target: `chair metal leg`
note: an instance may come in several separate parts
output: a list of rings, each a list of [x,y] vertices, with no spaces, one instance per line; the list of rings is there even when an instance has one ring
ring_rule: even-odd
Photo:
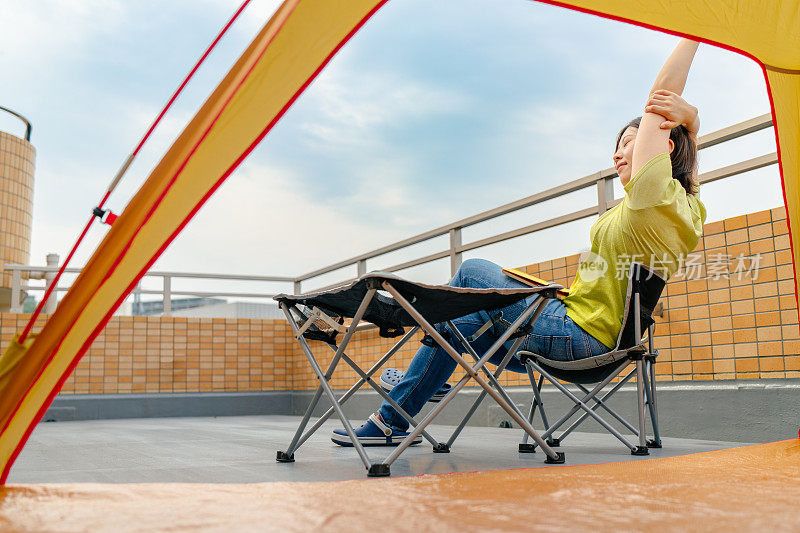
[[[289,320],[290,325],[300,344],[302,349],[319,380],[320,384],[340,419],[358,454],[367,469],[371,469],[371,462],[363,447],[356,437],[352,426],[343,411],[329,383],[329,379],[351,339],[372,298],[377,291],[376,289],[369,289],[354,316],[350,326],[332,360],[327,373],[323,373],[304,337],[298,334],[299,328],[294,320]],[[288,462],[293,459],[293,450],[291,446],[286,452],[279,451],[277,455],[280,462]],[[304,429],[305,424],[301,424],[293,440],[294,445]],[[285,305],[281,305],[287,317],[292,318]],[[309,418],[304,418],[306,424]]]
[[[596,403],[591,409],[595,411],[601,407],[601,405],[621,388],[626,383],[632,378],[635,373],[635,368],[621,380],[599,400],[592,398]],[[562,442],[566,436],[574,430],[590,416],[584,412],[580,417],[567,428],[557,439]],[[606,406],[605,409],[628,429],[638,438],[638,431],[628,422],[609,407]],[[589,394],[589,391],[584,387],[577,385],[584,393]]]
[[[383,356],[366,372],[366,376],[371,376],[397,352],[419,329],[419,326],[413,328],[408,332]],[[335,411],[331,406],[304,435],[297,441],[292,449],[296,451],[302,445],[320,428]],[[342,405],[360,389],[365,382],[363,376],[346,391],[339,401]],[[321,387],[317,390],[322,393]]]
[[[323,386],[318,386],[290,443],[285,451],[277,451],[277,462],[294,462],[294,451],[302,444],[301,437],[302,433],[311,417],[311,416],[323,393]],[[299,326],[285,304],[281,302],[280,306],[293,330],[299,332]],[[330,373],[333,369],[332,361],[327,370]]]
[[[539,379],[537,384],[533,372],[530,366],[525,365],[526,369],[532,388],[532,397],[528,420],[531,425],[537,408],[538,407],[540,414],[546,433],[550,431],[550,427],[542,400],[541,391],[544,381],[544,376],[540,375]],[[528,434],[524,432],[523,439],[518,448],[520,453],[535,453],[536,445],[528,443]],[[547,436],[545,441],[552,447],[556,447],[560,446],[560,439]]]
[[[529,360],[525,363],[531,366],[576,404],[575,406],[547,431],[542,434],[542,438],[547,438],[559,427],[570,418],[578,411],[582,409],[599,423],[607,430],[630,449],[633,454],[638,449],[632,444],[585,403],[586,401],[590,400],[600,391],[617,375],[627,366],[627,361],[622,363],[617,370],[600,383],[582,400],[578,398],[562,384],[533,361]]]
[[[648,404],[654,436],[652,440],[647,441],[648,448],[660,448],[662,447],[658,422],[657,401],[656,399],[655,372],[654,368],[655,364],[655,360],[645,359],[645,370],[643,374],[645,379],[645,390],[647,393],[647,398]]]
[[[544,381],[544,377],[540,375],[537,385],[533,391],[534,397],[539,407],[539,410],[545,430],[549,429],[550,425],[548,421],[547,417],[543,403],[541,392],[543,385]],[[530,368],[526,367],[528,372],[532,375]]]
[[[415,419],[409,414],[384,390],[370,377],[366,375],[362,369],[347,355],[343,354],[342,356],[346,363],[364,380],[385,400],[412,426],[418,425]],[[433,438],[430,434],[423,430],[420,434],[437,449],[441,444]]]
[[[645,387],[644,378],[643,359],[636,360],[637,388],[637,400],[639,431],[639,445],[636,450],[632,450],[632,454],[637,455],[646,455],[649,453],[646,444],[645,408]]]
[[[447,441],[446,446],[449,449],[463,430],[466,425],[485,397],[488,392],[482,391],[456,429]],[[515,353],[522,341],[522,338],[518,338],[514,343],[496,370],[493,376],[495,383]],[[470,351],[476,360],[480,359],[470,346]],[[463,342],[467,339],[462,340],[463,336],[459,335],[459,339]]]
[[[621,387],[621,383],[626,382],[623,380],[613,388],[610,394],[604,395],[604,397],[599,399],[594,396],[593,401],[597,403],[591,409],[596,410],[601,407],[630,431],[638,438],[639,434],[638,430],[620,415],[605,403],[608,398]],[[587,394],[589,393],[588,389],[579,384],[575,384],[581,391]],[[628,375],[631,377],[635,370]]]
[[[478,372],[481,368],[525,321],[530,317],[534,310],[534,305],[542,300],[538,297],[514,322],[482,357],[474,367],[469,365],[458,353],[424,317],[388,282],[383,282],[383,286],[395,299],[434,340],[466,371],[467,375],[456,385],[460,389],[465,383],[468,378],[474,379],[517,423],[521,425],[542,448],[547,455],[550,462],[556,462],[560,463],[564,461],[564,454],[553,450],[542,440],[536,432],[519,413],[515,407],[509,406],[502,396],[485,381]],[[393,453],[388,456],[385,463],[390,465],[407,446],[407,441],[417,437],[434,412],[438,414],[442,402],[417,426]],[[452,389],[445,398],[449,400],[449,396],[456,391]]]

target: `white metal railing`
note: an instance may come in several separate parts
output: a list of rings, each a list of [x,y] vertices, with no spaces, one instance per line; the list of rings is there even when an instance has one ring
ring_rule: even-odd
[[[146,277],[162,277],[162,288],[157,290],[142,289],[141,284],[133,291],[134,295],[162,295],[164,315],[170,316],[172,296],[263,298],[271,298],[273,294],[257,292],[178,291],[172,290],[172,279],[180,278],[289,283],[286,292],[301,293],[303,282],[348,267],[356,266],[356,276],[318,289],[322,290],[348,283],[367,272],[367,261],[445,235],[450,236],[447,249],[380,269],[391,272],[401,270],[446,258],[450,259],[451,276],[458,269],[464,252],[504,241],[603,213],[622,200],[614,198],[613,180],[617,175],[613,166],[558,186],[376,249],[295,277],[166,272],[147,272]],[[462,229],[577,191],[592,187],[597,190],[597,204],[546,220],[467,243],[462,242]],[[772,127],[770,114],[764,114],[703,136],[698,139],[698,148],[702,149]],[[703,173],[699,177],[700,184],[705,184],[778,163],[777,153],[773,152]],[[5,265],[4,270],[12,272],[12,311],[21,312],[21,295],[23,290],[44,290],[44,288],[22,284],[22,273],[27,272],[30,277],[44,277],[58,269],[52,266],[42,267],[19,265]],[[66,273],[79,273],[81,269],[71,268]],[[54,292],[67,291],[68,287],[58,287]]]
[[[227,274],[150,271],[145,274],[144,278],[161,278],[161,289],[143,289],[141,281],[131,294],[135,295],[160,295],[162,299],[164,316],[171,316],[172,308],[172,298],[176,296],[203,297],[257,298],[270,299],[276,294],[262,292],[189,291],[172,289],[172,279],[181,278],[233,281],[294,283],[295,278],[276,276],[235,275]],[[3,269],[12,273],[11,312],[22,313],[22,291],[44,291],[48,285],[42,287],[23,284],[23,273],[27,272],[30,277],[39,276],[57,272],[59,267],[53,266],[43,267],[6,264]],[[78,268],[66,268],[65,274],[79,274],[82,270]],[[70,288],[65,286],[59,286],[52,292],[66,292]],[[293,286],[289,285],[286,292],[291,292]],[[44,312],[53,312],[46,308]]]

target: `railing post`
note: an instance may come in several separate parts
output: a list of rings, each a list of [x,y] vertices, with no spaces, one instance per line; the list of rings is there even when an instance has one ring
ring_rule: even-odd
[[[294,281],[294,294],[297,295],[301,294],[302,293],[301,286],[301,280],[298,280]]]
[[[459,227],[450,230],[449,234],[450,242],[450,261],[451,277],[455,275],[462,262],[462,253],[456,250],[462,245],[462,239],[461,228]]]
[[[10,313],[22,313],[21,290],[21,271],[16,269],[12,271],[12,286],[10,308]]]
[[[167,317],[171,317],[171,276],[167,275],[163,275],[163,316]]]
[[[55,311],[58,304],[56,287],[55,286],[43,309],[45,314],[53,314]],[[58,267],[59,259],[59,254],[51,253],[46,255],[46,266],[55,268]],[[56,272],[49,271],[44,273],[45,285],[45,290],[47,290],[54,281],[56,274]]]
[[[142,315],[141,294],[141,279],[137,284],[133,291],[133,303],[131,315],[138,316]]]
[[[613,178],[601,177],[599,172],[598,175],[597,186],[598,208],[598,216],[608,210],[608,206],[614,199]]]
[[[357,266],[357,277],[360,277],[366,274],[366,259],[363,259],[358,261]]]

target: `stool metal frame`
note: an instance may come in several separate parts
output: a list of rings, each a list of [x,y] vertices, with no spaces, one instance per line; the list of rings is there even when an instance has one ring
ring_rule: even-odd
[[[347,286],[329,291],[302,295],[279,295],[275,297],[284,313],[301,348],[320,383],[288,447],[277,452],[277,462],[294,462],[294,452],[334,413],[342,423],[370,477],[389,476],[391,465],[420,435],[432,444],[434,453],[449,453],[449,444],[439,442],[424,430],[469,381],[473,380],[483,389],[482,396],[490,395],[546,454],[548,463],[564,463],[564,453],[554,451],[538,434],[497,381],[498,373],[492,374],[484,365],[511,338],[517,336],[500,366],[504,368],[522,341],[521,330],[540,316],[547,298],[554,298],[561,285],[551,284],[539,287],[511,289],[471,289],[413,283],[388,273],[369,273]],[[430,412],[418,421],[402,409],[372,377],[420,328],[458,364],[466,373]],[[341,406],[366,383],[403,416],[413,429],[382,462],[373,462],[356,436],[352,425]],[[485,353],[479,354],[454,325],[452,320],[479,309],[491,300],[496,309],[530,296],[535,296],[518,318],[513,321]],[[345,352],[361,320],[367,320],[378,325],[383,336],[403,335],[399,341],[365,371]],[[360,379],[338,398],[330,384],[331,378],[342,360],[359,375]],[[446,323],[475,361],[472,365],[444,338],[431,320],[439,318],[438,324]],[[335,353],[326,370],[322,369],[308,344],[307,339],[324,341]],[[324,395],[332,406],[306,431],[312,414]],[[440,309],[437,298],[460,309],[452,311]],[[341,342],[337,346],[335,339],[338,333],[344,333]],[[343,317],[353,318],[349,325],[343,326]],[[381,295],[379,290],[388,292],[391,298]],[[407,333],[403,326],[412,327]]]

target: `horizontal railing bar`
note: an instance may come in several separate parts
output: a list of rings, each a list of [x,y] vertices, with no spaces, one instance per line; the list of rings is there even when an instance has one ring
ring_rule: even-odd
[[[528,234],[585,218],[597,215],[597,206],[587,208],[577,211],[555,218],[513,230],[491,237],[489,237],[463,245],[456,250],[459,252],[464,252]]]
[[[441,259],[449,257],[449,250],[432,254],[416,259],[381,269],[382,271],[389,272],[394,272],[420,265]]]
[[[161,271],[148,271],[145,276],[203,279],[219,279],[230,280],[253,281],[281,282],[294,283],[295,277],[275,276],[269,276],[222,274],[210,273],[206,274],[202,273],[188,273]],[[10,271],[18,270],[25,272],[57,272],[60,267],[35,266],[12,264],[5,264],[4,269]],[[80,273],[82,268],[68,268],[63,271],[66,273]]]
[[[698,138],[698,149],[702,149],[719,144],[726,141],[735,139],[773,126],[771,114],[767,113],[716,131]]]
[[[765,167],[771,165],[778,163],[777,151],[772,153],[760,156],[746,160],[741,162],[704,173],[698,177],[699,183],[704,184]]]
[[[252,293],[222,292],[194,291],[172,291],[169,293],[173,296],[186,296],[209,297],[240,297],[263,298],[273,298],[276,294]],[[149,289],[147,290],[135,291],[139,294],[163,294],[163,291]]]
[[[254,293],[232,292],[186,291],[170,291],[171,296],[186,296],[209,297],[237,297],[260,298],[273,298],[276,294]],[[145,289],[141,290],[134,290],[131,294],[163,295],[163,290]],[[47,287],[29,286],[22,286],[21,289],[29,291],[44,291]],[[58,287],[53,290],[56,292],[65,292],[69,290],[69,287]]]
[[[304,294],[314,292],[319,292],[326,291],[346,285],[353,282],[359,278],[350,278],[345,280],[337,282],[321,287],[307,290],[302,293]]]
[[[293,283],[296,278],[285,276],[236,275],[230,274],[214,274],[192,273],[169,272],[158,271],[154,272],[148,272],[146,275],[165,277],[182,278],[205,279],[220,279],[231,280],[254,281],[281,282]]]

